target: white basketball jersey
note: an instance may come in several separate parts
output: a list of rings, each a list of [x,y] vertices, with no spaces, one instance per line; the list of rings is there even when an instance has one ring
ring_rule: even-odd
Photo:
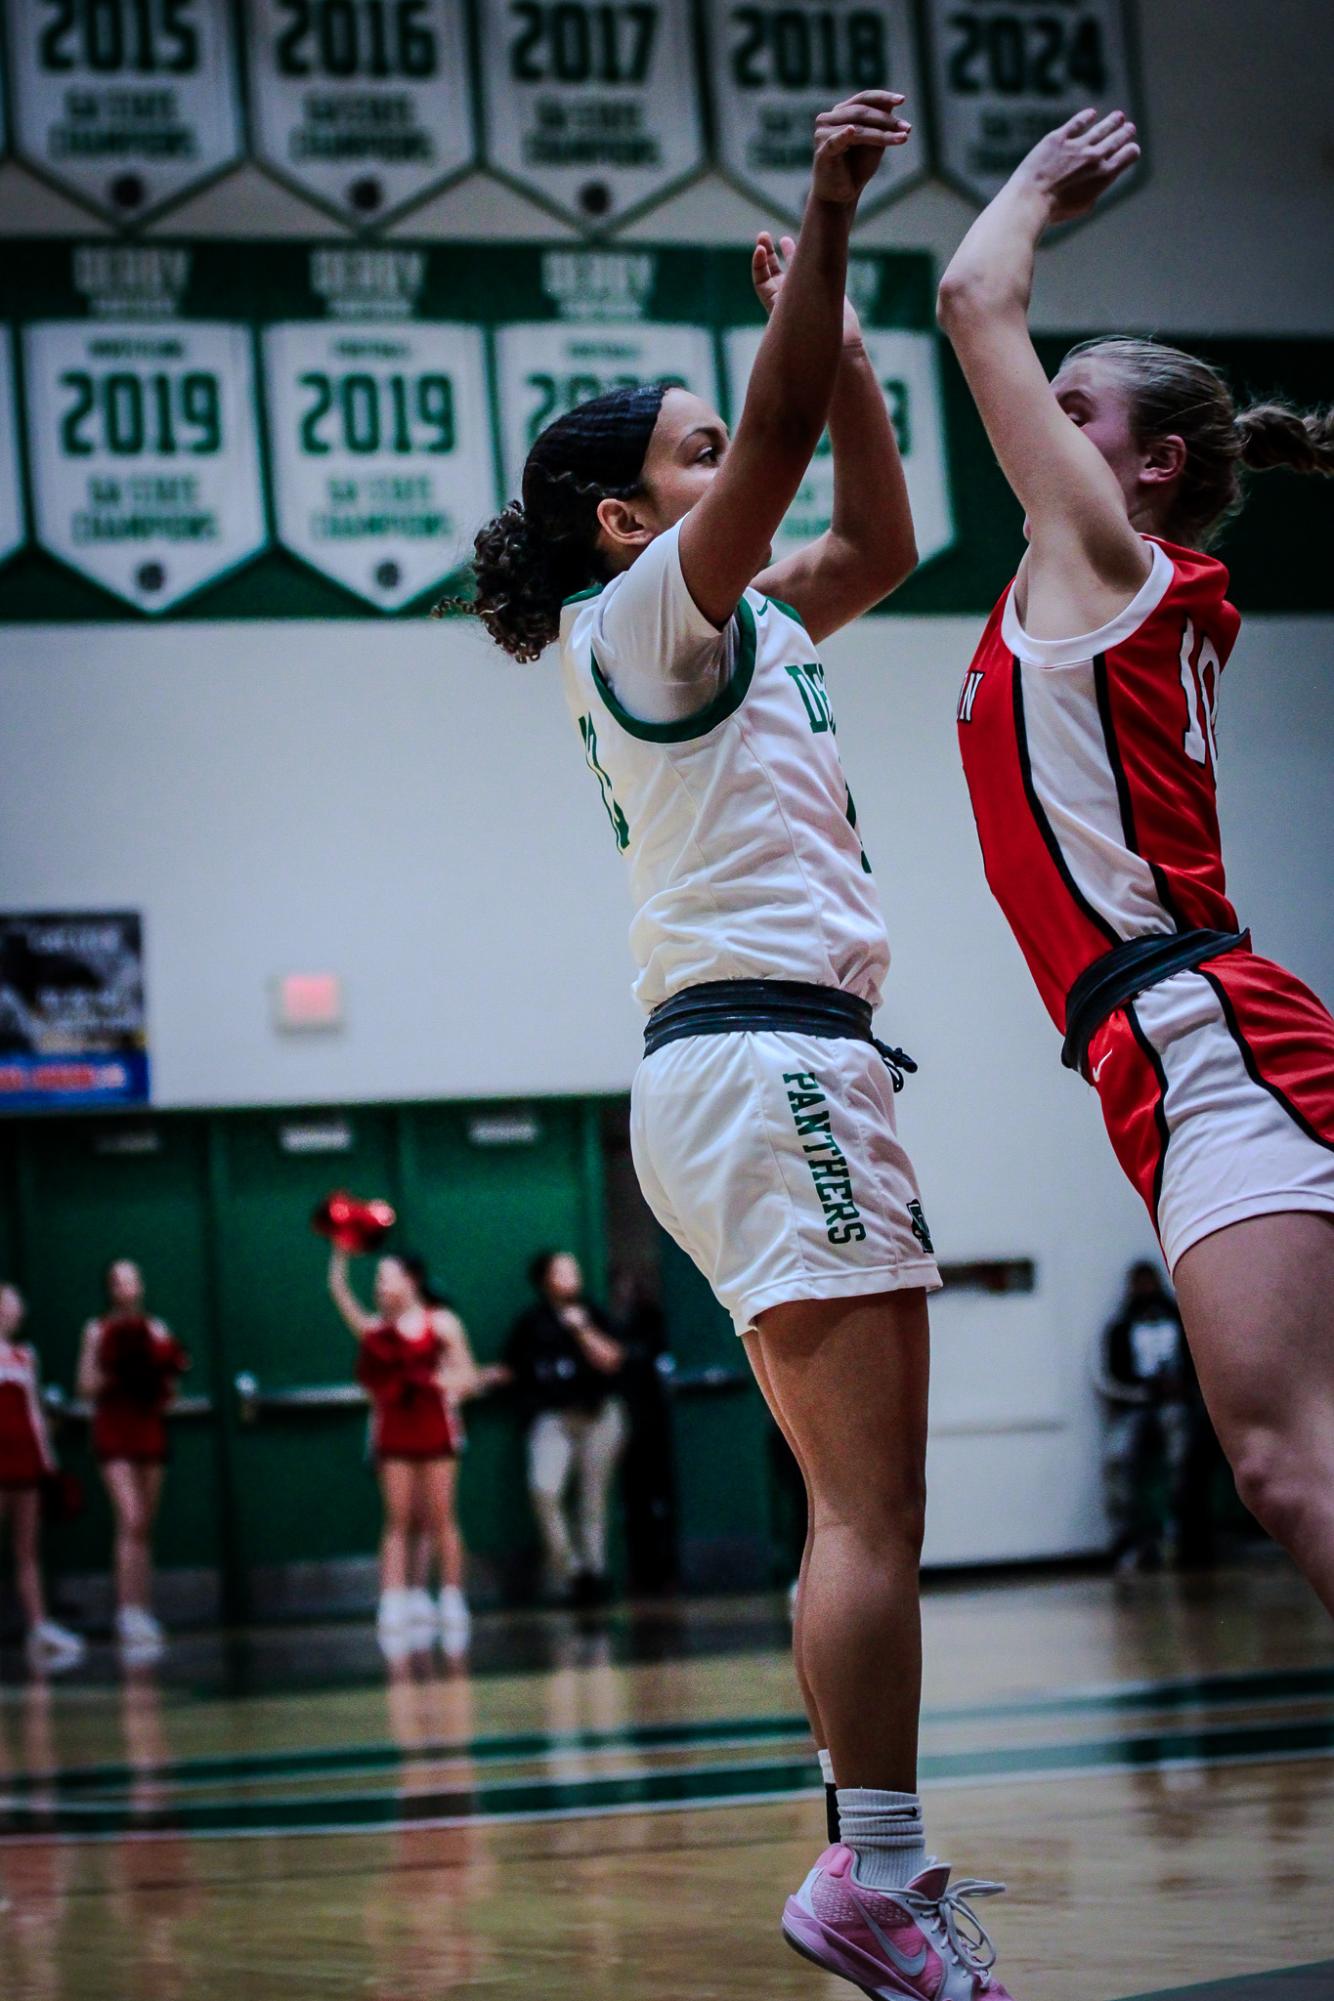
[[[838,752],[833,714],[816,648],[793,611],[748,589],[723,635],[710,625],[691,599],[679,566],[679,525],[654,540],[628,571],[566,603],[560,637],[566,694],[618,846],[629,867],[634,909],[629,941],[638,972],[633,992],[647,1011],[694,983],[743,978],[799,981],[839,988],[877,1005],[890,956],[884,921]],[[644,722],[629,713],[618,693],[647,669],[669,680],[699,674],[701,661],[712,672],[713,698],[683,722]]]

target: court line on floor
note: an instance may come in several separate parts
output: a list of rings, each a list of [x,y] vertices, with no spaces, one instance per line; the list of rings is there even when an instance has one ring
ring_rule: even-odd
[[[117,1791],[151,1781],[194,1790],[258,1779],[367,1775],[428,1762],[546,1762],[590,1752],[625,1750],[668,1751],[802,1741],[809,1728],[803,1715],[707,1719],[621,1726],[604,1730],[503,1733],[471,1739],[433,1741],[410,1747],[381,1742],[373,1745],[273,1750],[244,1754],[209,1754],[148,1767],[117,1763],[61,1767],[47,1774],[13,1774],[5,1784],[8,1795]],[[1334,1693],[1334,1667],[1323,1666],[1078,1688],[998,1703],[923,1709],[923,1727],[1047,1716],[1200,1708],[1273,1707],[1291,1699]]]
[[[1127,2001],[1215,2001],[1215,1997],[1231,1996],[1236,2001],[1252,1996],[1263,2001],[1260,1990],[1269,1995],[1277,1982],[1284,1982],[1284,2001],[1331,2001],[1334,1996],[1334,1960],[1327,1960],[1177,1988],[1129,1997]]]
[[[185,1802],[138,1811],[119,1802],[16,1800],[0,1803],[0,1841],[181,1838],[207,1839],[363,1833],[668,1811],[806,1797],[812,1792],[810,1760],[804,1759],[556,1780],[501,1780],[469,1789],[406,1794],[401,1791],[299,1801]],[[1322,1720],[1147,1734],[1066,1744],[924,1754],[918,1769],[923,1786],[999,1782],[1334,1756],[1334,1718]]]

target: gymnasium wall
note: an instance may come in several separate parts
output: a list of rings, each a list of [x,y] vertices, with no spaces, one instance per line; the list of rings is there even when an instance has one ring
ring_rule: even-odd
[[[509,664],[461,627],[341,619],[327,623],[0,628],[0,880],[5,908],[126,906],[144,911],[155,1095],[162,1106],[223,1106],[623,1091],[637,1054],[621,870],[551,672]],[[983,885],[953,743],[953,699],[981,620],[975,614],[867,620],[827,648],[842,744],[896,945],[886,1021],[922,1065],[900,1104],[941,1254],[1033,1256],[1040,1272],[1035,1294],[991,1302],[962,1293],[939,1302],[929,1557],[949,1562],[1089,1548],[1102,1538],[1088,1349],[1128,1259],[1153,1246],[1146,1220],[1112,1165],[1091,1094],[1059,1068],[1056,1042]],[[1334,335],[1334,164],[1320,47],[1329,45],[1326,0],[1289,0],[1262,16],[1251,0],[1178,0],[1139,7],[1152,174],[1143,189],[1042,254],[1035,319],[1049,330],[1146,329],[1281,337]],[[1236,897],[1260,944],[1334,994],[1334,943],[1328,927],[1333,618],[1275,613],[1249,619],[1223,691],[1222,811]],[[162,234],[309,234],[309,210],[250,172],[174,211]],[[526,238],[563,234],[511,191],[474,179],[413,216],[405,233]],[[655,211],[627,237],[742,244],[766,218],[743,196],[707,180]],[[335,970],[345,979],[348,1022],[340,1036],[281,1039],[270,1026],[268,980],[287,970]],[[943,262],[971,215],[950,191],[928,185],[867,225],[864,241],[929,247]],[[11,166],[0,169],[4,229],[92,236],[82,213]],[[1208,87],[1209,72],[1248,77],[1244,116]],[[1295,562],[1324,564],[1314,531]]]

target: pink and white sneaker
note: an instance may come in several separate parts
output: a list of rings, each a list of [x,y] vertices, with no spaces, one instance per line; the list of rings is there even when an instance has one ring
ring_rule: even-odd
[[[787,1900],[782,1921],[784,1938],[804,1957],[858,1986],[873,2001],[970,2001],[1012,2001],[1008,1993],[992,1976],[996,1955],[991,1939],[964,1899],[1001,1893],[1003,1884],[963,1878],[951,1889],[948,1865],[933,1862],[906,1887],[892,1892],[871,1889],[854,1882],[854,1852],[840,1843],[825,1850],[799,1890]]]

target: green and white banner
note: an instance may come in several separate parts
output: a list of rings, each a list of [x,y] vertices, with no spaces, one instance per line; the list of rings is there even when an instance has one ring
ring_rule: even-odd
[[[550,320],[502,326],[497,333],[496,379],[501,420],[505,484],[509,492],[518,495],[525,458],[534,439],[545,426],[577,404],[621,387],[666,380],[685,386],[716,407],[718,399],[715,341],[709,328],[644,320],[559,322]]]
[[[1134,62],[1128,0],[955,0],[926,0],[937,172],[979,205],[988,203],[1035,141],[1087,105],[1122,109],[1142,123],[1142,104]],[[1145,171],[1142,163],[1117,185],[1118,196],[1137,183]]]
[[[810,174],[813,124],[816,115],[842,98],[864,89],[890,89],[904,93],[915,131],[907,144],[888,153],[858,212],[863,218],[918,184],[928,172],[919,38],[913,0],[747,0],[720,0],[703,10],[716,114],[718,166],[772,212],[792,223],[799,222]]]
[[[28,165],[115,221],[132,224],[215,176],[238,160],[244,144],[229,0],[7,0],[10,82],[17,153]]]
[[[705,165],[703,103],[696,66],[691,0],[489,0],[479,14],[480,60],[485,111],[487,164],[537,201],[585,227],[605,229],[656,200]]]
[[[467,557],[481,499],[493,492],[492,444],[482,330],[443,322],[287,322],[264,330],[264,369],[278,536],[283,545],[333,581],[383,609],[396,609],[440,584]]]
[[[31,240],[12,264],[0,347],[0,621],[80,622],[154,615],[221,618],[417,615],[441,594],[462,592],[475,529],[519,490],[524,459],[537,431],[574,404],[618,384],[662,379],[687,385],[736,426],[765,318],[750,284],[748,247],[332,240],[107,240]],[[959,373],[934,326],[935,272],[924,251],[857,251],[848,282],[904,457],[922,563],[891,603],[901,611],[989,610],[1020,551],[1019,518]],[[1252,609],[1334,609],[1331,569],[1293,554],[1334,530],[1334,499],[1318,482],[1260,481],[1224,552]],[[1330,342],[1211,341],[1208,350],[1245,394],[1282,391],[1303,406],[1329,394]],[[777,539],[784,550],[824,533],[832,519],[833,463],[823,445]],[[1049,369],[1080,330],[1038,342]]]
[[[148,323],[68,321],[39,322],[24,329],[28,445],[37,541],[63,563],[143,611],[167,610],[256,554],[266,541],[251,333],[244,326],[199,322]]]
[[[249,0],[246,37],[255,155],[264,165],[346,221],[362,226],[377,224],[428,195],[473,164],[476,151],[463,0]]]

